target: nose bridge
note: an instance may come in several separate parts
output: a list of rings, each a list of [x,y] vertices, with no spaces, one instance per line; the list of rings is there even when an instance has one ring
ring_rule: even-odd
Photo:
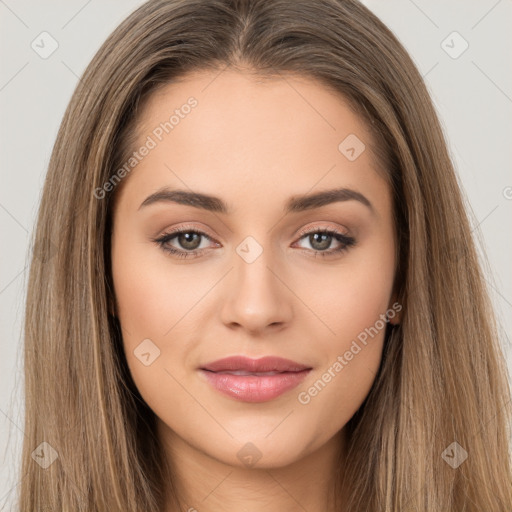
[[[262,329],[271,324],[288,322],[291,314],[291,306],[287,289],[276,275],[279,267],[275,252],[269,245],[269,237],[260,236],[258,241],[254,236],[247,236],[236,248],[233,257],[233,271],[230,278],[226,297],[222,309],[222,319],[224,323],[229,324],[235,323],[254,331]]]

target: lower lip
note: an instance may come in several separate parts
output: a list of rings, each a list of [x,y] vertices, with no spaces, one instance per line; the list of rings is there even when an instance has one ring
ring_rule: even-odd
[[[205,370],[200,370],[211,385],[220,392],[226,395],[241,401],[250,402],[263,402],[271,400],[296,387],[304,380],[312,369],[309,369],[298,372],[286,372],[273,375],[269,375],[259,376],[255,375],[247,376],[234,375],[225,373],[217,373]]]

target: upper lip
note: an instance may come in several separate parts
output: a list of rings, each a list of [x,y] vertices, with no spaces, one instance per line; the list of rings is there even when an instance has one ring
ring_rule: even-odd
[[[251,372],[297,372],[312,368],[308,366],[291,360],[279,357],[269,356],[263,357],[259,359],[253,359],[241,355],[223,358],[207,364],[201,367],[201,369],[215,372],[228,371],[235,371],[237,370]]]

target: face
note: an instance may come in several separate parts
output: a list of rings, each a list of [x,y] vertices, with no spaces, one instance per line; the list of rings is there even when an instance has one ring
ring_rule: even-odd
[[[137,154],[128,165],[116,202],[112,243],[112,265],[117,315],[122,327],[125,353],[136,387],[158,418],[159,432],[222,462],[239,467],[247,463],[246,455],[261,457],[258,466],[277,467],[297,461],[334,440],[368,395],[381,361],[386,311],[396,321],[392,292],[395,266],[395,241],[390,190],[371,153],[371,138],[361,119],[352,112],[342,98],[313,80],[291,77],[262,81],[241,72],[194,73],[152,95],[139,120]],[[215,366],[209,363],[232,356],[249,358]],[[281,367],[275,360],[257,361],[265,356],[288,359]]]

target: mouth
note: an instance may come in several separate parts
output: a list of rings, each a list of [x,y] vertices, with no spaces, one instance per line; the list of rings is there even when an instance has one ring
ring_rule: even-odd
[[[216,390],[224,395],[239,401],[250,402],[265,402],[273,399],[296,387],[305,379],[312,369],[311,367],[286,359],[274,357],[266,357],[255,360],[240,355],[212,362],[198,369],[205,380]]]
[[[253,359],[242,355],[228,357],[211,362],[201,367],[201,369],[216,372],[245,371],[250,373],[283,372],[296,372],[312,368],[308,366],[288,359],[274,356],[268,356],[257,359]]]
[[[234,371],[226,370],[218,372],[214,372],[210,370],[204,369],[206,371],[210,371],[213,373],[219,373],[232,375],[249,376],[262,376],[275,375],[283,373],[295,373],[293,372],[279,372],[275,371],[265,372],[250,372],[242,370],[236,370]]]

